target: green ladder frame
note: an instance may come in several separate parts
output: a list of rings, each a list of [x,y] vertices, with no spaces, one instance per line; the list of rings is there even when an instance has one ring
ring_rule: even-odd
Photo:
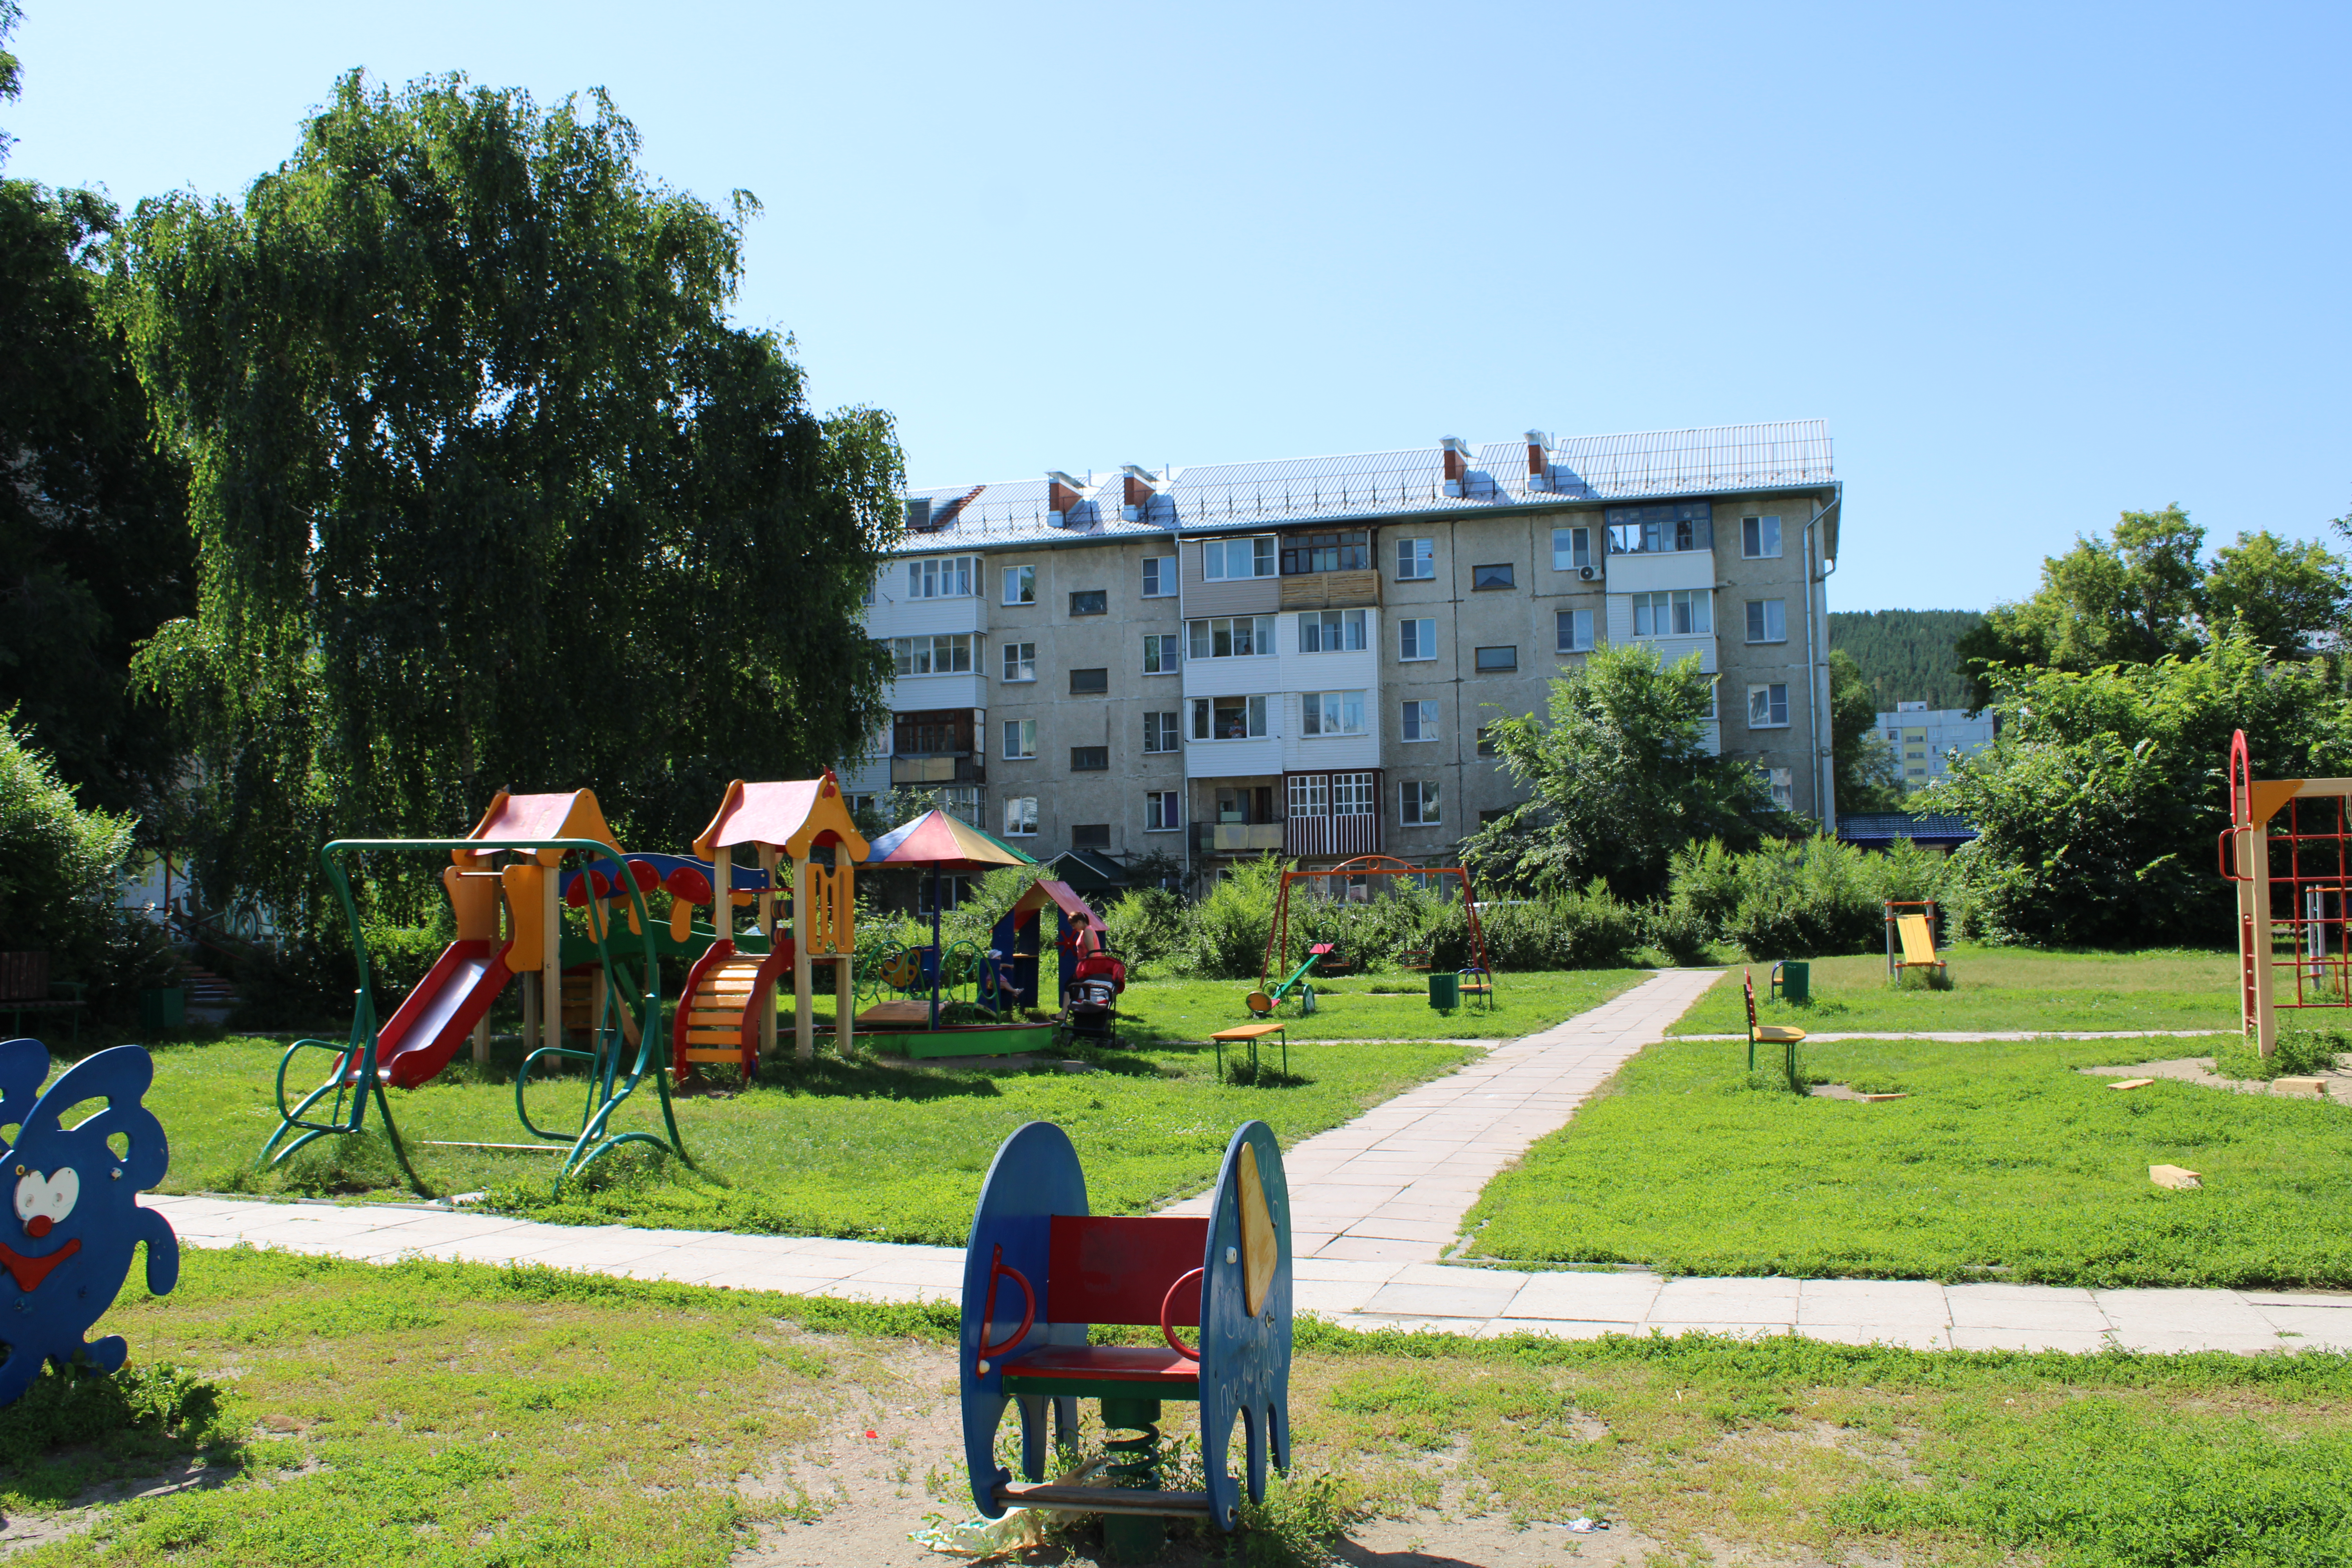
[[[600,963],[607,978],[604,1005],[590,1026],[594,1049],[542,1046],[528,1053],[516,1075],[517,1117],[526,1131],[552,1147],[571,1143],[556,1184],[620,1147],[635,1142],[649,1143],[694,1166],[678,1132],[659,1048],[669,1037],[661,1024],[658,965],[649,910],[633,878],[623,876],[614,884],[627,891],[645,946],[645,983],[636,1059],[623,1074],[624,1036],[609,1012],[631,990],[614,963],[607,935],[612,921],[589,920]],[[582,851],[597,859],[625,859],[603,841],[583,838],[501,839],[339,839],[321,847],[320,860],[343,908],[352,936],[359,981],[352,1035],[343,1046],[315,1039],[296,1039],[282,1057],[275,1086],[281,1122],[257,1156],[257,1167],[271,1169],[319,1138],[361,1132],[372,1096],[397,1162],[413,1192],[431,1195],[412,1167],[393,1116],[376,1063],[378,1031],[365,941],[342,856],[377,851]],[[523,1099],[531,1066],[545,1056],[589,1063],[587,1099],[576,1133],[541,1128],[530,1121]],[[654,1080],[667,1139],[645,1131],[609,1132],[612,1115],[635,1094],[648,1075]],[[339,1059],[331,1076],[289,1110],[287,1104],[287,1075],[299,1051],[331,1051]],[[331,1095],[323,1121],[310,1118],[315,1106]],[[562,931],[544,933],[560,952]]]

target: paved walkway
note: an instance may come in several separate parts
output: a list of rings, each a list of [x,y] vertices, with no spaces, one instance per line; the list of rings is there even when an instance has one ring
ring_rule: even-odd
[[[1537,1272],[1440,1265],[1482,1186],[1537,1139],[1565,1124],[1582,1100],[1684,1011],[1717,974],[1670,970],[1554,1028],[1498,1047],[1462,1068],[1295,1146],[1285,1157],[1294,1197],[1295,1305],[1349,1326],[1426,1328],[1484,1334],[1527,1331],[1580,1337],[1615,1331],[1801,1332],[1816,1338],[1935,1348],[2352,1349],[2352,1295],[2187,1290],[2089,1290],[1997,1284],[1705,1278],[1665,1279],[1644,1270]],[[249,1244],[384,1262],[413,1255],[491,1263],[514,1261],[635,1278],[881,1300],[953,1300],[961,1287],[961,1248],[627,1227],[567,1227],[423,1205],[340,1205],[148,1195],[191,1247]],[[1205,1213],[1205,1196],[1173,1205],[1167,1213]]]
[[[2202,1038],[2240,1034],[2240,1030],[2025,1031],[1969,1031],[1906,1032],[1892,1031],[1806,1032],[1808,1043],[1857,1040],[1927,1041],[1952,1043],[2017,1042],[2042,1039],[2093,1040],[2122,1040],[2140,1038]],[[1748,1037],[1738,1033],[1674,1035],[1672,1040],[1709,1042],[1745,1041]]]

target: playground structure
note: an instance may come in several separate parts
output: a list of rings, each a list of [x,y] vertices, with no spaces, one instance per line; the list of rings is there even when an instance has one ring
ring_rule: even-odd
[[[1252,1501],[1263,1501],[1267,1463],[1288,1469],[1292,1263],[1289,1197],[1277,1142],[1265,1121],[1244,1123],[1228,1142],[1208,1217],[1092,1217],[1083,1172],[1070,1139],[1054,1123],[1028,1122],[1002,1144],[983,1185],[966,1249],[959,1362],[964,1446],[973,1499],[987,1519],[1014,1505],[1102,1513],[1113,1554],[1138,1561],[1156,1553],[1166,1517],[1202,1517],[1231,1531],[1245,1482]],[[1044,1484],[1050,1405],[1056,1433],[1074,1441],[1080,1397],[1100,1399],[1104,1426],[1135,1435],[1108,1440],[1113,1487]],[[1205,1493],[1160,1490],[1158,1421],[1163,1400],[1198,1401]],[[996,1461],[996,1433],[1008,1402],[1019,1408],[1024,1486]],[[1137,1347],[1090,1345],[1089,1328],[1095,1323],[1158,1327],[1163,1345]],[[1243,1480],[1229,1473],[1226,1456],[1237,1418],[1246,1441]],[[1199,1349],[1186,1348],[1175,1331],[1199,1326]]]
[[[717,812],[692,847],[711,865],[711,881],[734,887],[733,854],[748,847],[757,858],[756,892],[713,900],[709,944],[688,974],[674,1031],[674,1069],[682,1078],[698,1064],[731,1063],[749,1082],[760,1055],[776,1047],[775,981],[789,971],[794,982],[796,1056],[803,1061],[814,1058],[814,967],[820,962],[834,970],[838,1048],[845,1055],[855,1047],[855,868],[870,848],[856,826],[831,770],[816,780],[730,784]],[[736,930],[735,904],[747,899],[757,902],[754,931]],[[778,907],[778,874],[789,863],[790,932]]]
[[[468,1037],[486,1058],[489,1006],[510,980],[525,976],[522,1002],[527,1052],[514,1082],[518,1119],[537,1142],[492,1148],[560,1150],[569,1144],[561,1175],[570,1174],[626,1143],[644,1142],[690,1161],[678,1136],[656,1046],[662,1039],[657,938],[645,894],[663,879],[649,857],[629,869],[591,791],[541,795],[498,795],[466,839],[337,840],[320,854],[352,931],[359,982],[351,1035],[344,1044],[297,1039],[282,1057],[275,1088],[281,1123],[264,1145],[257,1163],[275,1166],[320,1138],[360,1133],[373,1100],[395,1158],[413,1189],[424,1192],[390,1112],[386,1087],[416,1087],[437,1074]],[[452,863],[441,875],[457,925],[457,938],[382,1027],[377,1026],[365,939],[350,882],[347,857],[377,852],[446,852]],[[589,1072],[585,1102],[577,1130],[546,1130],[532,1123],[525,1101],[530,1073],[541,1064],[581,1063]],[[667,1135],[611,1131],[613,1117],[651,1076]],[[290,1109],[286,1102],[288,1074],[303,1052],[327,1052],[335,1058],[324,1079]],[[565,970],[590,965],[582,1026],[585,1045],[571,1045],[564,1003]],[[642,952],[635,968],[617,961],[612,950],[617,902]],[[567,901],[583,911],[584,935],[567,934],[562,917]],[[589,858],[568,886],[562,862],[573,854]],[[671,873],[681,888],[690,884],[682,866]],[[510,856],[503,867],[480,864]]]
[[[2233,736],[2227,760],[2230,826],[2221,832],[2218,847],[2221,875],[2235,886],[2242,1028],[2264,1058],[2276,1053],[2278,1009],[2352,1008],[2352,778],[2254,780],[2245,734],[2240,730]],[[2280,999],[2282,976],[2291,981],[2290,1000]]]
[[[1006,1054],[1047,1048],[1067,1030],[1098,1040],[1111,1035],[1111,1001],[1125,986],[1125,966],[1105,949],[1103,923],[1082,897],[1062,881],[1039,879],[995,925],[985,951],[968,942],[945,944],[941,933],[943,877],[1035,863],[1032,858],[936,808],[877,838],[863,862],[866,868],[929,871],[931,889],[932,941],[923,946],[886,945],[871,952],[862,968],[868,1005],[856,1019],[871,1047],[919,1058]],[[1041,1017],[1045,916],[1050,910],[1055,924],[1059,1016]],[[954,994],[968,986],[969,999]]]
[[[1269,1018],[1283,1002],[1296,995],[1302,1014],[1314,1012],[1313,978],[1319,966],[1328,973],[1347,963],[1336,958],[1334,943],[1310,945],[1304,962],[1294,968],[1290,930],[1292,887],[1297,880],[1411,876],[1426,887],[1430,878],[1459,879],[1471,958],[1454,976],[1455,997],[1471,996],[1493,1006],[1494,979],[1485,949],[1475,889],[1466,867],[1416,867],[1391,856],[1370,855],[1348,860],[1326,871],[1283,870],[1257,986],[1244,999],[1253,1016]],[[1439,1003],[1438,975],[1433,975],[1433,1005],[1452,1005]],[[1416,952],[1406,956],[1426,960],[1426,953]],[[1272,977],[1287,969],[1284,978],[1277,982]]]
[[[169,1171],[169,1146],[159,1120],[142,1102],[153,1077],[153,1060],[145,1048],[131,1044],[100,1051],[70,1067],[44,1092],[50,1058],[41,1041],[19,1037],[0,1044],[0,1123],[15,1130],[5,1157],[14,1173],[10,1190],[16,1241],[0,1245],[0,1262],[18,1292],[0,1366],[0,1405],[12,1404],[30,1387],[45,1361],[64,1373],[79,1360],[110,1373],[125,1363],[128,1346],[119,1335],[85,1342],[85,1336],[115,1300],[128,1277],[135,1246],[146,1243],[146,1289],[159,1296],[176,1285],[179,1265],[177,1237],[161,1212],[137,1205],[137,1194],[158,1184]],[[104,1100],[103,1109],[66,1127],[62,1118],[91,1100]]]
[[[1937,952],[1936,938],[1939,910],[1935,900],[1883,900],[1889,978],[1898,980],[1904,971],[1916,968],[1942,973],[1948,969]],[[1906,910],[1916,912],[1897,913]]]

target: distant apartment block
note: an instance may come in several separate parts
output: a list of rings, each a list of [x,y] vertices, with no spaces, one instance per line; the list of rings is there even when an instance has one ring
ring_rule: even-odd
[[[1929,710],[1924,701],[1898,702],[1895,712],[1876,715],[1876,729],[1895,756],[1897,773],[1907,791],[1917,789],[1946,776],[1952,757],[1973,755],[1991,747],[1996,732],[1995,718],[1990,710],[1973,719],[1964,710]]]
[[[866,625],[895,663],[894,724],[843,776],[853,795],[913,787],[1042,858],[1073,847],[1131,858],[1156,849],[1212,873],[1233,858],[1274,850],[1315,865],[1370,852],[1431,858],[1522,797],[1482,737],[1492,720],[1544,710],[1549,679],[1603,643],[1647,642],[1670,660],[1696,654],[1718,691],[1709,744],[1754,763],[1759,786],[1784,807],[1831,821],[1825,579],[1837,555],[1841,497],[1827,432],[1818,421],[1563,439],[1531,431],[1520,441],[1160,470],[1142,467],[916,492],[907,498],[908,536],[875,585]]]

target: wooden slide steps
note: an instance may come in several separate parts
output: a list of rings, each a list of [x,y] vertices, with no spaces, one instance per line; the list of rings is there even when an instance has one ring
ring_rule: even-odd
[[[746,1013],[756,989],[763,956],[752,954],[734,954],[709,966],[698,976],[695,990],[687,1005],[684,1060],[692,1063],[742,1063],[747,1044],[756,1050],[757,1040],[745,1041]]]

